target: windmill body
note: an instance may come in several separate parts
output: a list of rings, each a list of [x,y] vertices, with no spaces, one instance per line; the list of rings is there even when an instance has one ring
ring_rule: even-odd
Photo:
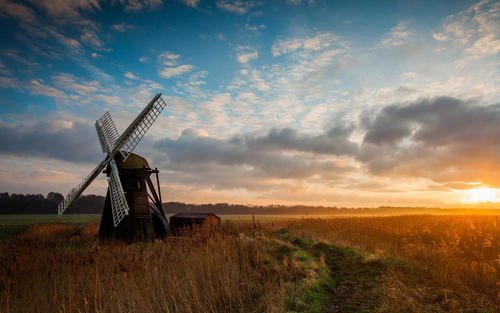
[[[156,237],[164,237],[168,230],[168,223],[162,208],[160,187],[158,177],[158,170],[150,168],[148,162],[142,157],[132,152],[159,115],[166,105],[166,104],[158,93],[120,136],[108,111],[96,121],[95,125],[103,153],[106,153],[106,158],[76,187],[72,189],[58,207],[58,213],[62,214],[66,211],[100,173],[106,173],[109,184],[99,231],[100,238],[115,238],[129,241],[140,240],[150,240]],[[152,174],[156,174],[157,192],[151,179]]]
[[[120,153],[115,158],[115,162],[118,170],[119,176],[129,210],[127,214],[115,228],[113,220],[113,209],[111,203],[111,190],[109,187],[107,193],[104,207],[99,229],[99,238],[104,239],[118,239],[128,241],[149,241],[155,238],[161,238],[166,236],[169,226],[162,207],[161,198],[158,184],[156,187],[151,177],[153,175],[158,176],[158,169],[151,169],[146,159],[134,153],[130,153],[126,160]],[[112,175],[112,170],[109,164],[105,172],[107,176]]]

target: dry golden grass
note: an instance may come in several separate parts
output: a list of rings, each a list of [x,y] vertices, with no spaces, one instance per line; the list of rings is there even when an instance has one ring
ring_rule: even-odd
[[[80,226],[60,224],[32,226],[29,231],[0,242],[0,313],[23,312],[240,312],[286,312],[290,310],[316,312],[335,294],[335,282],[327,277],[329,269],[325,264],[326,250],[315,256],[305,250],[314,249],[313,243],[320,241],[357,249],[367,262],[374,259],[381,260],[386,271],[380,287],[383,297],[376,310],[382,312],[495,312],[498,304],[498,279],[500,260],[498,216],[405,216],[390,217],[306,219],[257,225],[241,223],[225,225],[217,230],[203,229],[185,238],[168,238],[164,241],[129,244],[117,242],[99,242],[96,237],[98,225],[94,223]],[[334,286],[321,289],[321,282]],[[341,312],[354,312],[344,308]],[[298,237],[311,242],[301,242]]]
[[[389,266],[389,274],[385,282],[386,303],[381,307],[381,311],[439,312],[444,311],[460,312],[464,311],[481,312],[488,312],[499,309],[500,297],[499,289],[500,283],[500,269],[499,216],[472,216],[409,216],[364,218],[356,217],[328,219],[305,219],[290,223],[288,230],[299,237],[322,241],[341,246],[354,247],[371,253],[367,258],[382,258]]]
[[[96,226],[92,225],[77,229],[73,226],[63,225],[40,225],[1,246],[0,263],[0,312],[229,312],[272,311],[281,302],[283,267],[266,266],[262,261],[262,242],[237,234],[246,226],[240,225],[238,230],[228,226],[208,234],[200,232],[190,238],[174,238],[161,242],[128,244],[116,242],[112,243],[99,242],[95,237]]]

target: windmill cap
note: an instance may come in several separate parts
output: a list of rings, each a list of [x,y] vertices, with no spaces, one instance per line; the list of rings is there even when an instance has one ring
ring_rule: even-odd
[[[122,156],[119,152],[115,157],[115,161],[116,161],[118,167],[124,169],[136,169],[149,168],[149,165],[146,159],[139,155],[134,153],[130,153],[127,159],[124,162]]]

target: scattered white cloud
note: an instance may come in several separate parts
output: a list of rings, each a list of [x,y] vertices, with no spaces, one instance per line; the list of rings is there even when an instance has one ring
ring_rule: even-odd
[[[250,61],[257,58],[258,57],[258,53],[256,49],[252,47],[248,46],[238,46],[236,50],[238,63],[239,62],[243,64],[247,64]]]
[[[238,63],[239,62],[245,64],[249,62],[250,60],[255,59],[258,57],[258,53],[255,51],[252,52],[244,53],[237,56]]]
[[[181,55],[168,51],[158,54],[158,61],[162,67],[159,72],[160,76],[164,78],[169,78],[190,72],[194,67],[190,64],[181,64],[180,61]]]
[[[154,10],[159,8],[162,6],[163,2],[162,0],[118,0],[119,3],[123,5],[125,11],[133,11],[150,10]]]
[[[24,23],[32,23],[36,22],[36,16],[34,11],[30,8],[21,4],[7,0],[0,0],[0,15],[3,16],[14,18]]]
[[[30,81],[29,87],[28,87],[31,92],[35,94],[39,94],[52,97],[58,99],[65,99],[67,95],[63,92],[57,89],[47,85],[43,82],[43,80],[38,79],[34,79]]]
[[[22,54],[17,50],[16,50],[8,49],[10,50],[6,50],[2,51],[1,55],[10,59],[21,65],[22,65],[27,69],[31,71],[32,70],[41,68],[41,65],[31,59],[30,56],[26,56]]]
[[[300,50],[318,51],[330,47],[336,43],[340,43],[339,37],[333,34],[328,32],[324,32],[316,35],[312,37],[302,38],[296,38],[285,40],[279,40],[273,44],[272,49],[272,55],[275,57],[285,54],[294,52]]]
[[[134,26],[126,23],[121,23],[117,24],[114,24],[110,27],[114,30],[120,32],[126,32],[126,31],[134,29]]]
[[[256,34],[260,34],[265,28],[266,30],[266,25],[264,24],[253,25],[249,24],[245,24],[244,26],[245,30],[246,30],[250,32]]]
[[[237,0],[220,0],[218,1],[217,2],[217,7],[220,9],[230,12],[238,14],[244,14],[248,13],[251,9],[259,5],[259,3],[255,1]]]
[[[270,91],[271,87],[269,85],[261,76],[258,70],[254,69],[249,69],[245,68],[240,71],[240,75],[247,81],[249,82],[249,86],[258,90],[262,92],[266,92]]]
[[[99,1],[95,0],[70,0],[66,1],[58,0],[55,1],[51,0],[39,0],[41,1],[36,1],[36,5],[46,11],[50,15],[59,17],[63,16],[70,17],[82,17],[80,12],[87,11],[96,11],[101,9]]]
[[[432,35],[435,40],[440,41],[445,41],[449,39],[444,33],[433,33],[433,35]]]
[[[467,54],[477,57],[496,55],[500,52],[500,29],[499,25],[500,13],[500,4],[498,1],[486,0],[482,0],[468,8],[446,18],[439,31],[433,33],[433,38],[442,42],[450,41],[453,43],[458,44],[464,47]]]
[[[9,88],[20,89],[22,85],[22,83],[16,79],[11,77],[4,77],[0,76],[0,88]]]
[[[176,60],[180,58],[180,55],[168,51],[159,55],[158,57],[163,60]]]
[[[96,34],[91,32],[85,32],[80,36],[80,40],[93,48],[97,50],[108,50],[103,48],[104,44]]]
[[[124,76],[129,79],[135,80],[140,79],[133,73],[128,71],[124,73]]]
[[[193,68],[193,66],[189,64],[183,64],[178,66],[172,67],[166,67],[160,70],[160,76],[164,77],[165,78],[169,78],[190,72]]]
[[[384,48],[393,47],[397,47],[405,44],[410,35],[410,32],[408,26],[408,22],[400,21],[396,26],[392,28],[388,34],[380,41],[379,46]]]
[[[138,60],[140,61],[138,62],[145,63],[149,62],[149,58],[147,57],[140,57]]]
[[[200,108],[202,111],[203,118],[206,118],[209,125],[216,127],[224,128],[229,122],[229,117],[227,112],[226,107],[231,101],[231,95],[228,93],[221,93],[213,96],[210,100],[205,102],[200,105]]]
[[[182,0],[184,4],[190,7],[197,7],[198,3],[199,5],[200,0]]]

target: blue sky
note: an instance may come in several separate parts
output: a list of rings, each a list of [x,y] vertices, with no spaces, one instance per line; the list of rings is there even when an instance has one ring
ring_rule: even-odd
[[[170,200],[191,202],[298,203],[358,206],[399,205],[453,205],[466,201],[471,188],[491,188],[489,201],[498,201],[500,181],[492,172],[497,169],[500,118],[498,69],[500,3],[493,1],[269,1],[170,1],[154,0],[22,1],[0,0],[0,138],[0,189],[10,192],[46,193],[50,191],[68,192],[102,158],[92,122],[108,109],[122,131],[155,93],[162,92],[169,105],[137,151],[161,169],[162,186]],[[104,195],[106,183],[103,177],[87,191]]]

